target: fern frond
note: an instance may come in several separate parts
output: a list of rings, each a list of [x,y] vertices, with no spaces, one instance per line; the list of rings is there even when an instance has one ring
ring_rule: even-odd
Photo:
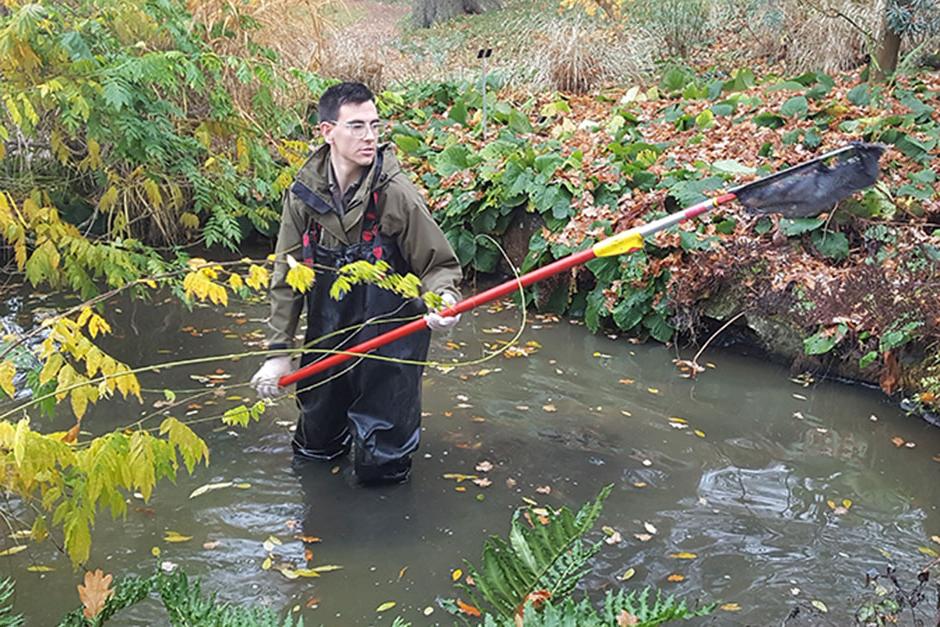
[[[25,623],[21,615],[12,613],[12,598],[15,587],[13,580],[9,578],[0,579],[0,627],[19,627]]]
[[[599,549],[599,544],[586,545],[582,539],[596,521],[613,486],[606,486],[594,501],[587,504],[575,515],[566,506],[555,512],[543,512],[531,507],[518,510],[513,518],[508,542],[493,536],[484,544],[482,565],[478,568],[467,562],[467,568],[475,583],[475,589],[461,585],[475,599],[478,591],[500,617],[510,618],[530,595],[537,591],[547,591],[552,599],[570,593],[585,572],[587,562]]]

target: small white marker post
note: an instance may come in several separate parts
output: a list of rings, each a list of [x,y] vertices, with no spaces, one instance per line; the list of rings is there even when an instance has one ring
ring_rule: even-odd
[[[492,48],[478,49],[477,58],[481,60],[482,64],[481,92],[482,96],[482,137],[485,142],[486,136],[486,120],[487,116],[486,101],[486,92],[487,76],[486,61],[492,54]]]

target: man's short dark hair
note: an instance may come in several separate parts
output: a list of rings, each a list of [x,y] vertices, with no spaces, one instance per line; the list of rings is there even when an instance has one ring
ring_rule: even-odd
[[[366,85],[356,82],[344,82],[332,86],[323,93],[318,103],[318,118],[319,122],[336,121],[341,107],[346,104],[360,104],[374,100],[374,95]]]

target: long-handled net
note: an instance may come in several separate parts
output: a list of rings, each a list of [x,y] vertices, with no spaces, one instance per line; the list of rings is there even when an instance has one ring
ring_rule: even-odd
[[[811,217],[831,209],[841,200],[873,184],[879,175],[878,161],[885,148],[874,144],[854,143],[792,167],[732,189],[721,195],[639,227],[616,234],[583,251],[576,253],[466,299],[441,312],[445,316],[454,316],[507,295],[516,290],[600,257],[624,254],[642,248],[646,236],[703,214],[720,205],[739,200],[749,212],[756,214],[778,213],[789,218]],[[281,378],[278,385],[286,386],[326,370],[354,357],[426,328],[426,322],[422,317],[353,347],[325,357]]]

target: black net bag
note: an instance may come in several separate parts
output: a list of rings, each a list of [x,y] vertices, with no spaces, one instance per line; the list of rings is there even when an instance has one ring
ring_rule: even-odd
[[[852,149],[833,157],[835,163],[831,166],[821,161],[783,171],[762,181],[747,185],[732,191],[749,212],[756,214],[780,213],[788,217],[812,217],[830,210],[840,201],[855,192],[874,184],[879,174],[879,160],[885,148],[877,144],[853,143]]]

